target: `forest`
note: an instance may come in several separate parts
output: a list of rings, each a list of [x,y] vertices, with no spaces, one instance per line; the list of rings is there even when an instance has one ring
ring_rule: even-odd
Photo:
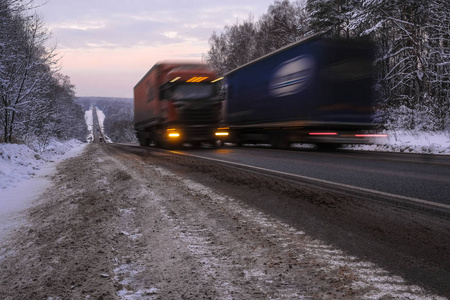
[[[230,26],[225,26],[221,33],[214,32],[209,40],[210,47],[204,58],[218,73],[222,75],[244,64],[289,44],[315,34],[321,34],[325,37],[339,39],[358,39],[373,43],[376,50],[374,69],[375,120],[382,125],[382,129],[400,129],[424,131],[441,131],[450,129],[450,0],[301,0],[293,1],[283,0],[274,2],[258,20],[251,16]]]
[[[87,128],[84,118],[84,112],[81,106],[75,102],[75,88],[70,82],[70,78],[60,73],[58,65],[59,59],[55,49],[47,46],[50,34],[39,16],[29,13],[33,10],[32,1],[10,0],[0,0],[0,142],[9,143],[25,143],[38,151],[43,149],[47,146],[51,139],[64,140],[74,139],[85,140],[87,135]]]

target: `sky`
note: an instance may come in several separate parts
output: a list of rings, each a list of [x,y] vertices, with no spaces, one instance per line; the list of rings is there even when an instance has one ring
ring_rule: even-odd
[[[201,60],[209,48],[208,40],[214,32],[221,33],[225,27],[247,19],[251,14],[257,21],[275,0],[159,0],[34,0],[37,14],[42,17],[52,36],[48,46],[56,46],[56,51],[60,56],[61,73],[70,77],[71,81],[75,86],[77,96],[118,97],[132,98],[134,86],[157,61],[168,59]]]

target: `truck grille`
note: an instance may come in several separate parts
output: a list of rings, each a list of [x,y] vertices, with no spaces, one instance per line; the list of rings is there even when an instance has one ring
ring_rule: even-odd
[[[180,121],[184,124],[189,126],[202,125],[214,125],[218,124],[219,118],[219,109],[215,106],[210,106],[212,107],[193,109],[184,109],[179,112]]]

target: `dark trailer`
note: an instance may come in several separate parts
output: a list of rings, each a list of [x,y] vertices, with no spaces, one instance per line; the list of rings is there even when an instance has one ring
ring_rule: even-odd
[[[230,132],[229,140],[238,144],[251,143],[269,143],[278,148],[288,147],[292,143],[314,143],[320,146],[331,147],[351,143],[368,143],[372,137],[378,136],[371,132],[374,128],[372,117],[373,109],[372,92],[373,78],[372,65],[374,57],[374,48],[369,44],[352,41],[331,40],[315,36],[295,43],[247,64],[226,74],[226,105],[225,122]]]

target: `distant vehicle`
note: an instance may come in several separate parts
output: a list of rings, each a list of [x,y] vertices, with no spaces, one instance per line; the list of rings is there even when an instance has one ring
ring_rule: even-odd
[[[229,133],[228,141],[239,144],[252,143],[269,143],[278,148],[287,148],[293,143],[313,143],[321,147],[336,147],[342,144],[369,143],[369,138],[378,136],[373,133],[374,125],[371,118],[373,109],[372,96],[372,64],[374,57],[374,49],[371,45],[350,41],[331,40],[313,36],[283,48],[240,67],[226,74],[226,109],[224,125]]]
[[[187,143],[198,145],[205,142],[215,145],[217,128],[219,124],[223,98],[219,94],[218,82],[223,78],[218,78],[216,74],[204,64],[198,63],[185,63],[165,61],[155,64],[137,84],[134,89],[135,128],[140,145],[146,146],[152,143],[158,147],[171,148]]]

